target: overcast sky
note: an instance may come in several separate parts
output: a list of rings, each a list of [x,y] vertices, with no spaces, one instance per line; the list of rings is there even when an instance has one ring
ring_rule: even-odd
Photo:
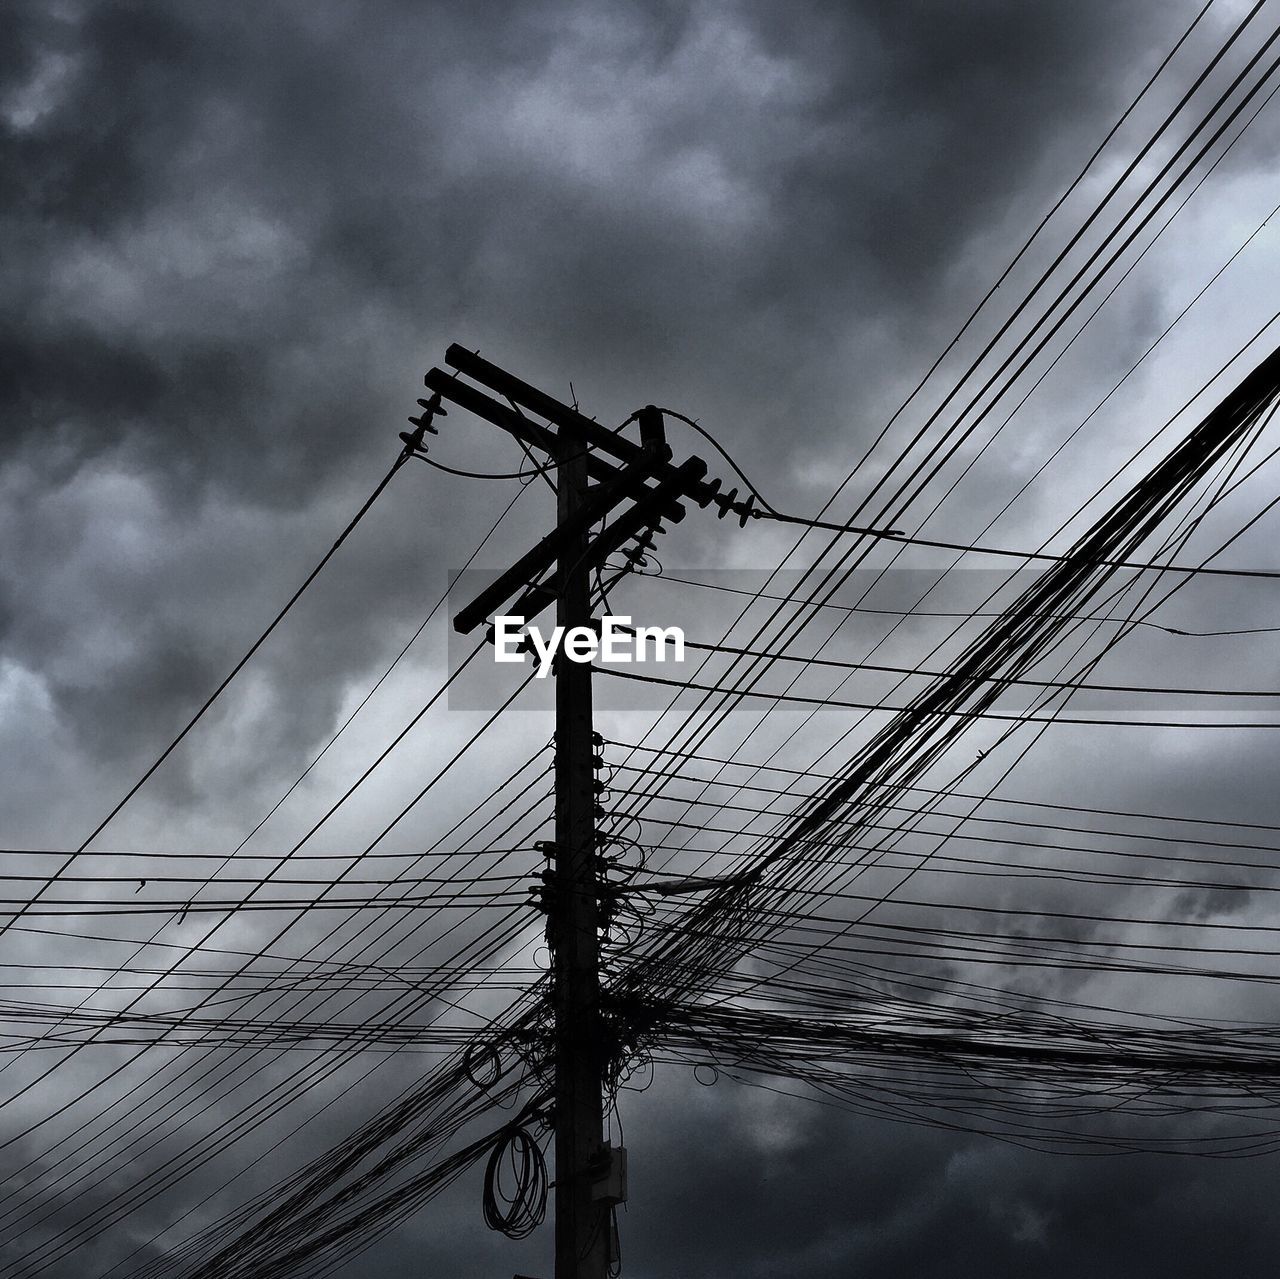
[[[9,0],[0,16],[0,397],[0,842],[9,849],[74,849],[161,751],[311,569],[390,466],[425,373],[456,340],[612,425],[651,401],[699,418],[781,510],[818,512],[1201,9],[1183,0],[896,0],[670,3],[219,3]],[[723,1081],[709,1089],[675,1066],[623,1102],[632,1198],[621,1223],[628,1276],[952,1276],[1264,1273],[1280,1247],[1277,1162],[1039,1155],[980,1136],[886,1123]],[[905,517],[935,537],[999,544],[1038,545],[1272,317],[1280,249],[1263,221],[1280,199],[1280,106],[1266,107],[985,453],[975,440]],[[397,655],[519,486],[461,479],[411,463],[209,717],[99,839],[96,848],[230,852],[276,802]],[[1008,794],[1104,807],[1276,822],[1274,733],[1054,729],[1007,783]],[[1238,0],[1218,0],[1036,248],[834,509],[847,515],[1078,223],[1247,10]],[[197,1204],[195,1225],[342,1138],[390,1087],[344,1075],[323,1118],[269,1152],[235,1147],[42,1273],[96,1275]],[[549,1275],[549,1226],[520,1246],[484,1230],[476,1172],[340,1274]],[[288,850],[442,682],[449,647],[441,612],[337,745],[251,846]],[[484,720],[476,699],[440,705],[321,836],[325,850],[365,844]],[[430,842],[549,737],[546,700],[510,715],[409,819],[400,847]],[[43,1223],[0,1233],[0,1254],[15,1257],[183,1146],[181,1133],[95,1180],[36,1182],[49,1143],[91,1112],[83,1106],[16,1143]],[[1138,633],[1105,669],[1117,677],[1280,687],[1270,636],[1197,647]],[[785,557],[792,532],[690,513],[662,542],[665,570],[740,571],[717,580],[746,590]],[[110,1097],[125,1055],[90,1047],[0,1112],[0,1138],[20,1132],[91,1087]],[[525,459],[502,433],[454,409],[430,455],[462,470],[514,471]],[[1176,624],[1280,624],[1268,587],[1198,586],[1166,616]],[[501,569],[549,526],[552,495],[532,484],[476,561]],[[728,621],[727,605],[624,582],[613,599],[705,632]],[[1001,510],[1233,254],[1248,246],[1039,479]],[[65,940],[9,931],[4,963],[67,964]],[[605,734],[635,741],[655,716],[605,699]],[[1215,526],[1224,538],[1273,496],[1264,481],[1241,492]],[[1274,540],[1265,520],[1231,552],[1231,563],[1274,567]],[[849,724],[830,710],[790,758],[812,763]],[[263,945],[273,926],[229,922],[212,946]],[[14,1094],[52,1060],[33,1052],[0,1085]],[[672,445],[722,466],[701,439],[670,422]],[[81,941],[75,962],[121,963],[121,948]],[[145,941],[159,919],[90,924]],[[1221,1014],[1275,1016],[1267,989]],[[50,873],[57,859],[9,857],[15,873]],[[854,629],[841,640],[854,657],[885,633]],[[232,1105],[212,1084],[201,1133]],[[405,1086],[423,1066],[395,1061],[384,1074]],[[1280,19],[1265,5],[1250,51]],[[1275,345],[1263,335],[1236,377]],[[1107,280],[1116,283],[1163,217]]]

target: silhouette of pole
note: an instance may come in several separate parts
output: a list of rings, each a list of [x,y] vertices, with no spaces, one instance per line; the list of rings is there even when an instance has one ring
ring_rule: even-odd
[[[527,623],[554,602],[563,646],[553,665],[556,689],[555,837],[539,900],[547,913],[552,957],[555,1188],[555,1279],[606,1279],[616,1260],[614,1208],[627,1198],[627,1152],[604,1142],[603,1098],[606,1055],[601,1012],[599,920],[602,864],[597,854],[595,770],[591,664],[566,657],[570,633],[593,626],[590,582],[610,554],[636,544],[626,558],[632,562],[662,526],[684,520],[684,498],[750,519],[753,498],[736,503],[736,490],[721,498],[719,478],[708,482],[706,461],[691,456],[677,466],[665,437],[663,411],[649,404],[634,414],[642,440],[638,445],[487,361],[454,344],[445,357],[458,373],[431,368],[424,379],[434,398],[420,402],[427,412],[444,399],[501,428],[528,448],[545,452],[557,461],[557,526],[453,616],[454,629],[468,635],[501,609]],[[467,375],[502,395],[505,404],[459,379]],[[691,881],[678,891],[701,891],[704,885]],[[543,577],[555,562],[550,584]]]
[[[555,837],[552,894],[555,1031],[555,1279],[605,1279],[609,1265],[610,1217],[608,1206],[593,1199],[593,1170],[603,1149],[603,1110],[601,1069],[598,898],[592,732],[592,664],[567,660],[562,652],[556,668]],[[587,497],[588,472],[585,441],[563,425],[557,435],[558,525],[565,535],[557,550],[557,623],[567,629],[591,624],[590,571],[585,561],[590,531],[573,518]]]

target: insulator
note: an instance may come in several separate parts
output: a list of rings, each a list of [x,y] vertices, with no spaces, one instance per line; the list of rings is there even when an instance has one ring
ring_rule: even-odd
[[[442,416],[448,416],[448,412],[443,406],[441,402],[441,396],[439,392],[434,392],[428,401],[418,400],[419,405],[433,413]],[[429,385],[429,375],[424,377],[424,385]]]

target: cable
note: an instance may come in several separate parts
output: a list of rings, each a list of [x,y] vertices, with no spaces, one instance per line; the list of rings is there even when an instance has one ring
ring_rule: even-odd
[[[665,572],[661,575],[662,581],[756,599],[764,599],[786,603],[799,603],[851,614],[884,615],[911,619],[924,618],[965,619],[1000,617],[1002,613],[987,611],[957,611],[910,609],[894,609],[861,605],[843,605],[811,599],[796,601],[791,597],[681,577]],[[1179,637],[1201,638],[1280,633],[1280,626],[1206,630],[1175,627],[1146,620],[1139,620],[1136,625]],[[1115,616],[1071,616],[1072,621],[1099,621],[1119,624],[1123,619]]]
[[[1002,713],[989,710],[945,709],[935,713],[949,717],[1026,724],[1035,723],[1058,726],[1084,725],[1116,728],[1135,727],[1222,729],[1280,729],[1280,720],[1222,721],[1177,720],[1141,718],[1121,719],[1081,716]],[[743,696],[790,704],[884,712],[899,715],[912,714],[912,707],[774,692],[752,688],[741,692]],[[612,666],[601,666],[597,672],[615,678],[703,692],[724,692],[722,685],[671,679],[622,670]],[[1003,685],[1004,681],[992,676],[988,683]],[[1051,685],[1052,688],[1071,688],[1075,685]],[[978,682],[974,677],[960,676],[965,681]]]
[[[545,1217],[548,1194],[546,1165],[541,1148],[521,1122],[508,1126],[491,1150],[484,1174],[483,1215],[486,1226],[514,1240],[526,1238],[541,1225]]]
[[[1002,686],[1029,687],[1067,691],[1115,692],[1135,694],[1225,697],[1265,698],[1280,698],[1280,689],[1208,689],[1173,686],[1122,685],[1080,681],[1053,681],[1017,677],[999,680]],[[949,672],[920,667],[902,667],[861,661],[857,662],[751,649],[722,644],[699,643],[686,637],[683,642],[685,647],[701,651],[763,659],[770,662],[783,661],[825,668],[888,673],[944,679]],[[635,628],[619,625],[617,629],[635,636]],[[974,677],[975,681],[995,677]]]
[[[990,556],[1051,563],[1063,563],[1069,561],[1067,556],[1048,553],[959,543],[838,524],[831,522],[765,511],[759,518],[875,538],[890,539],[906,544]],[[1125,560],[1097,560],[1096,564],[1103,567],[1177,574],[1272,580],[1280,579],[1280,570],[1215,568]]]

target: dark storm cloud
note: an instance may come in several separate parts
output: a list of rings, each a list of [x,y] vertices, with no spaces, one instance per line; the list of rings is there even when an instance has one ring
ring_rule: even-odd
[[[371,390],[353,366],[325,379],[325,347],[384,307],[389,324],[460,317],[476,337],[577,354],[574,364],[703,366],[714,351],[717,377],[760,392],[855,307],[867,323],[897,325],[929,308],[968,237],[1025,188],[1043,153],[1085,132],[1127,85],[1106,64],[1130,48],[1139,6],[839,6],[801,10],[619,6],[606,19],[591,7],[428,9],[275,6],[252,22],[234,8],[89,5],[78,20],[56,20],[38,6],[18,9],[16,46],[26,52],[8,82],[28,90],[41,60],[64,59],[67,67],[4,140],[10,231],[26,249],[5,282],[34,307],[11,321],[9,416],[20,432],[74,430],[87,447],[130,437],[168,484],[224,480],[235,489],[265,487],[276,501],[342,462],[351,448],[350,419],[390,399]],[[121,317],[94,290],[118,284],[138,292]],[[57,269],[83,274],[40,302]],[[168,321],[158,333],[144,322],[154,312]],[[252,276],[272,272],[269,292]]]
[[[856,379],[872,401],[887,350],[909,363],[970,236],[1010,201],[1037,201],[1044,155],[1071,151],[1128,87],[1142,5],[791,6],[593,7],[275,5],[267,9],[127,4],[10,7],[4,139],[7,316],[0,330],[5,449],[28,467],[27,504],[108,464],[141,476],[178,524],[194,504],[206,504],[215,541],[237,502],[294,509],[334,482],[356,497],[357,460],[387,453],[420,369],[454,336],[477,342],[551,384],[656,385],[734,422],[744,455],[781,406],[800,413]],[[58,704],[78,722],[118,725],[138,702],[154,647],[158,672],[144,723],[172,722],[230,650],[198,612],[134,637],[136,677],[64,679]],[[843,404],[837,419],[824,405],[796,443],[811,450],[857,407]],[[29,614],[28,632],[66,625],[66,616],[41,619],[48,597]],[[315,674],[339,678],[350,662],[337,654]]]
[[[836,1279],[850,1275],[945,1275],[952,1279],[1011,1279],[1031,1273],[1065,1279],[1082,1271],[1112,1279],[1135,1275],[1207,1273],[1228,1262],[1241,1274],[1266,1269],[1266,1200],[1273,1182],[1251,1161],[1226,1166],[1188,1158],[1046,1156],[954,1132],[860,1122],[822,1105],[788,1106],[768,1091],[723,1082],[710,1089],[675,1090],[685,1071],[674,1072],[659,1086],[630,1103],[628,1145],[633,1166],[631,1197],[622,1224],[628,1274],[643,1279],[669,1274],[715,1277],[797,1275]],[[1241,1229],[1225,1239],[1219,1224],[1239,1211]]]
[[[6,828],[33,840],[104,801],[185,719],[314,562],[388,464],[423,370],[457,338],[565,396],[569,380],[602,418],[657,397],[716,421],[748,468],[781,491],[819,492],[790,469],[810,458],[825,497],[900,387],[913,383],[1185,24],[1191,8],[1147,3],[469,4],[333,4],[8,4],[0,50],[0,171],[6,251],[0,269],[1,642],[12,684],[6,733],[21,794],[5,800]],[[1195,1163],[1054,1161],[974,1140],[766,1106],[757,1092],[691,1103],[677,1085],[634,1101],[632,1234],[637,1275],[1210,1273],[1227,1222],[1242,1272],[1262,1272],[1269,1175],[1206,1176]],[[333,723],[344,693],[386,662],[495,514],[491,491],[449,487],[420,467],[404,475],[255,666],[257,682],[212,727],[250,723],[215,782],[186,756],[167,780],[171,804],[244,788],[256,816],[262,779],[292,774]],[[1266,814],[1270,756],[1238,746],[1171,745],[1160,781],[1146,780],[1136,751],[1111,744],[1100,784],[1094,740],[1072,737],[1027,771],[1047,789],[1158,813],[1170,804]],[[492,1273],[511,1253],[481,1232],[471,1181],[442,1217],[427,1217],[353,1267],[361,1275],[431,1259],[454,1274]],[[1161,288],[1138,283],[1096,354],[1096,372],[1123,368],[1169,308]],[[512,458],[458,413],[446,421],[440,460],[506,465]],[[545,502],[494,550],[494,564],[542,525]],[[1237,163],[1267,165],[1272,152],[1259,140]],[[976,496],[1024,473],[1017,458]],[[1265,659],[1244,674],[1265,684]]]

